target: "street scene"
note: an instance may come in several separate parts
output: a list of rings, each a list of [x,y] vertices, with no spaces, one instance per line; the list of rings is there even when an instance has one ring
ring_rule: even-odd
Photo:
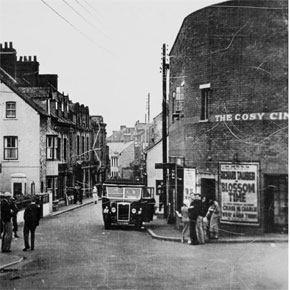
[[[132,0],[0,0],[0,289],[85,289],[175,289],[288,290],[288,202],[289,198],[288,109],[288,0],[158,0],[154,1]]]
[[[41,220],[39,227],[36,232],[35,250],[22,253],[23,242],[22,233],[20,238],[12,241],[13,254],[23,256],[24,260],[20,263],[11,266],[0,272],[0,289],[7,289],[172,289],[287,289],[287,251],[288,243],[257,243],[253,241],[245,243],[209,243],[199,247],[192,247],[188,245],[164,240],[153,239],[144,228],[140,232],[131,228],[117,226],[108,231],[104,230],[101,208],[101,202],[96,205],[91,202],[87,205],[59,215]]]

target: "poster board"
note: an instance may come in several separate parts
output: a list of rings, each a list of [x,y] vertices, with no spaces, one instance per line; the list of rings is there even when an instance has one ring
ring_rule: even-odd
[[[194,168],[184,168],[184,187],[183,185],[184,191],[184,201],[189,201],[190,195],[191,193],[195,193],[196,191],[196,169]]]
[[[241,163],[235,164],[226,162],[224,163],[220,163],[219,168],[219,176],[221,199],[221,209],[222,213],[221,218],[221,222],[229,223],[250,224],[258,224],[259,219],[258,202],[258,183],[259,163]]]

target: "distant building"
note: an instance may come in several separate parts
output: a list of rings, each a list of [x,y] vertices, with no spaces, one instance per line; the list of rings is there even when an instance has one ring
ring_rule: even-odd
[[[145,165],[145,157],[144,153],[149,144],[149,131],[150,123],[141,123],[137,121],[134,127],[127,127],[123,125],[121,126],[119,131],[113,131],[113,134],[107,138],[107,143],[109,147],[111,166],[111,172],[110,176],[116,178],[129,178],[141,180],[145,181],[145,174],[146,170]]]

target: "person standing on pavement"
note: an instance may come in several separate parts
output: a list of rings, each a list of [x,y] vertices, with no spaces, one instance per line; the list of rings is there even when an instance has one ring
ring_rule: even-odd
[[[17,235],[18,227],[17,217],[18,211],[18,207],[17,207],[15,199],[12,196],[10,200],[12,210],[13,210],[12,222],[13,226],[14,237],[17,238],[19,238],[18,233]]]
[[[204,241],[207,242],[209,239],[209,229],[207,215],[206,217],[208,210],[208,204],[206,196],[202,196],[201,201],[202,201],[201,212],[202,218],[203,216],[202,223],[204,237]]]
[[[212,202],[211,200],[210,206],[208,210],[207,216],[209,221],[209,228],[210,238],[213,239],[218,239],[219,228],[220,216],[220,209],[219,205],[217,201],[213,200]]]
[[[9,192],[5,192],[4,194],[4,198],[1,202],[1,217],[3,228],[3,232],[2,243],[1,247],[2,253],[7,253],[11,252],[12,232],[12,226],[13,208],[12,210],[10,199],[12,196]]]
[[[201,195],[197,193],[196,192],[195,197],[194,205],[196,212],[197,217],[196,220],[196,229],[197,239],[199,244],[204,244],[205,242],[204,237],[203,226],[202,221],[203,223],[202,208]]]
[[[182,207],[181,208],[182,220],[183,224],[182,237],[181,242],[184,243],[185,239],[185,235],[187,231],[189,228],[189,221],[188,206],[188,202],[189,201],[185,200]]]
[[[29,234],[30,232],[31,250],[33,251],[35,247],[35,234],[36,228],[39,224],[39,219],[40,221],[41,215],[40,206],[36,204],[35,199],[35,197],[32,197],[31,204],[25,209],[24,214],[24,227],[23,231],[24,239],[24,243],[25,247],[24,247],[23,251],[28,251],[26,250],[30,249],[29,242]]]
[[[195,197],[194,193],[191,193],[190,196],[191,200],[190,205],[188,209],[189,217],[189,223],[190,235],[190,239],[188,242],[188,244],[195,245],[199,245],[196,232],[196,222],[198,214],[198,207],[196,204]]]
[[[98,200],[98,191],[96,185],[94,185],[93,188],[92,193],[93,199],[95,204],[97,204]]]
[[[78,195],[78,199],[80,203],[81,205],[82,203],[83,197],[83,193],[80,185],[77,186]]]

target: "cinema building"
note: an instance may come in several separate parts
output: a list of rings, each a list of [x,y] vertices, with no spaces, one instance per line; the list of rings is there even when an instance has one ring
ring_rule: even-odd
[[[169,162],[183,172],[182,177],[183,181],[180,186],[175,186],[168,192],[168,200],[172,202],[175,210],[180,210],[182,201],[188,197],[191,192],[197,192],[219,202],[221,209],[221,229],[230,232],[245,233],[286,232],[288,227],[288,23],[288,1],[246,1],[228,1],[196,11],[185,18],[170,52],[169,127]]]

